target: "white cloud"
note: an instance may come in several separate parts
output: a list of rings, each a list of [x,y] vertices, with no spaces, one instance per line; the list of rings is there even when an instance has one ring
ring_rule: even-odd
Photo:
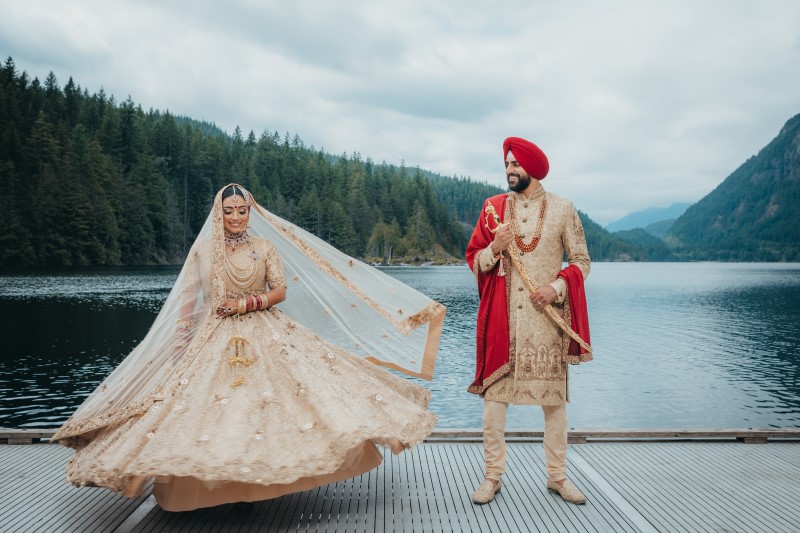
[[[502,184],[501,141],[507,134],[531,138],[549,154],[552,170],[544,186],[567,197],[602,224],[639,209],[699,199],[775,136],[785,121],[800,111],[800,4],[794,1],[629,1],[549,3],[524,1],[400,2],[251,1],[225,2],[61,2],[53,0],[33,3],[5,2],[0,20],[0,52],[13,57],[18,67],[41,79],[52,69],[63,85],[69,76],[92,93],[102,87],[120,101],[130,96],[140,105],[211,121],[228,130],[295,132],[307,143],[334,153],[357,152],[378,162],[400,163]]]

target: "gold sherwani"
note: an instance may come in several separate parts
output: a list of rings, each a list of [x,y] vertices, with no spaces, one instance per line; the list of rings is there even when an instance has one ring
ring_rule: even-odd
[[[510,338],[509,349],[510,372],[498,380],[485,391],[485,400],[518,404],[541,405],[561,405],[568,401],[568,365],[561,358],[570,340],[548,316],[534,305],[520,275],[506,258],[503,263],[507,278],[507,293]],[[553,305],[560,313],[566,293],[566,283],[556,276],[561,268],[565,251],[569,263],[579,266],[585,279],[591,267],[582,225],[576,210],[570,201],[539,188],[529,199],[517,192],[510,192],[503,218],[505,222],[512,222],[512,208],[515,221],[515,234],[519,234],[524,245],[531,243],[542,215],[541,237],[535,249],[527,253],[520,252],[521,259],[535,285],[540,287],[549,283],[559,295]],[[496,260],[489,246],[480,253],[474,267],[486,272],[494,268]],[[547,205],[542,211],[544,199]]]

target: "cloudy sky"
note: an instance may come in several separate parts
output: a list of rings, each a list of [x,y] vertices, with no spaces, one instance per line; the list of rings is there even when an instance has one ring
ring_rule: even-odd
[[[130,97],[145,109],[154,108],[213,122],[231,133],[238,124],[243,131],[295,133],[307,144],[336,154],[359,152],[364,157],[504,185],[501,141],[508,135],[527,137],[541,146],[552,161],[545,188],[567,197],[603,225],[633,211],[700,199],[771,140],[790,117],[800,113],[800,3],[796,0],[546,1],[304,0],[46,1],[0,0],[0,54],[42,81],[53,70],[63,88],[69,77],[92,93],[102,88],[120,101]]]

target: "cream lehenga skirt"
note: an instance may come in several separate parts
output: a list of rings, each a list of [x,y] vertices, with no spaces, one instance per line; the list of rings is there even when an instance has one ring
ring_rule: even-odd
[[[153,492],[160,506],[168,511],[182,511],[232,502],[268,499],[353,477],[378,466],[383,458],[375,444],[385,445],[397,453],[422,441],[434,428],[437,417],[426,409],[431,395],[426,389],[332,345],[276,310],[226,319],[219,325],[184,373],[167,385],[166,394],[143,414],[98,431],[91,442],[74,456],[67,467],[67,479],[74,484],[107,487],[133,498],[141,494],[150,478],[155,480]]]

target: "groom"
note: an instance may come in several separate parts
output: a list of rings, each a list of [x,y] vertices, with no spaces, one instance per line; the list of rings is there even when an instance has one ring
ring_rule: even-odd
[[[591,267],[581,220],[571,202],[545,190],[540,183],[549,171],[548,158],[533,142],[510,136],[503,143],[507,180],[510,191],[487,199],[468,245],[466,258],[477,280],[480,299],[477,324],[477,368],[475,380],[468,390],[484,398],[484,452],[486,467],[485,478],[473,495],[473,503],[487,504],[502,487],[501,478],[506,468],[506,447],[504,437],[508,404],[540,405],[544,414],[544,446],[548,472],[547,488],[570,503],[583,504],[587,499],[574,484],[566,479],[568,375],[568,364],[591,360],[591,352],[569,337],[546,312],[550,305],[588,346],[589,336],[583,282]],[[562,259],[566,251],[569,266],[562,270]],[[525,282],[525,276],[537,288],[533,293]],[[520,263],[513,265],[512,251]]]

